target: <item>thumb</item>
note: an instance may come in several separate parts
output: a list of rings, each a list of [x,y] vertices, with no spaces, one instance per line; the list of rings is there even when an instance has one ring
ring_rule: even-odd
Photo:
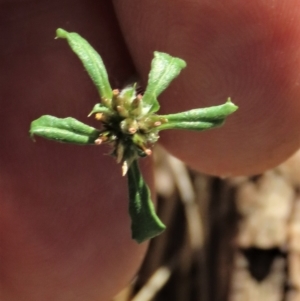
[[[161,2],[130,0],[125,2],[115,1],[115,8],[130,51],[142,78],[146,82],[149,66],[153,51],[157,50],[166,52],[184,59],[187,63],[187,67],[161,98],[162,113],[167,113],[224,103],[229,96],[240,108],[228,120],[223,128],[201,133],[176,131],[162,132],[161,143],[174,154],[194,168],[207,173],[218,175],[256,174],[276,165],[288,157],[299,148],[300,104],[298,100],[300,96],[300,9],[294,0],[265,2],[259,0],[244,2],[230,0],[225,3],[218,1],[205,1],[177,0],[170,2]]]

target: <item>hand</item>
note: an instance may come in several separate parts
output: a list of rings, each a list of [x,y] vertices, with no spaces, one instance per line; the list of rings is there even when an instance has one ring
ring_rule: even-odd
[[[0,55],[2,78],[0,120],[2,132],[0,175],[0,299],[4,301],[19,300],[73,300],[109,300],[135,275],[147,245],[138,245],[130,239],[130,226],[127,211],[127,199],[126,182],[112,158],[103,156],[104,148],[61,145],[39,139],[36,144],[29,140],[28,132],[30,121],[46,113],[62,117],[73,116],[85,122],[87,113],[98,100],[98,95],[79,62],[64,41],[53,41],[55,29],[59,27],[80,33],[101,53],[115,88],[120,87],[135,72],[131,57],[145,82],[154,49],[184,58],[189,66],[161,97],[162,112],[169,113],[204,106],[223,103],[229,95],[240,107],[239,111],[230,117],[224,128],[201,133],[177,131],[162,133],[162,141],[166,147],[193,167],[202,171],[222,175],[260,172],[284,160],[299,147],[299,74],[297,67],[300,42],[299,9],[294,1],[273,1],[274,8],[257,1],[239,4],[234,1],[223,6],[218,0],[211,2],[178,0],[152,4],[151,0],[113,1],[123,34],[119,30],[113,7],[106,1],[39,1],[35,3],[24,1],[1,1],[2,18]],[[151,179],[151,163],[146,161],[145,174]]]

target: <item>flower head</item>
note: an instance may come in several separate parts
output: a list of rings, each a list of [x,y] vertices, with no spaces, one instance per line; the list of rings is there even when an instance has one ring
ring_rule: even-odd
[[[173,57],[166,53],[154,52],[154,57],[152,61],[147,86],[143,95],[136,93],[136,85],[130,86],[122,90],[112,90],[110,85],[105,67],[100,56],[85,39],[76,33],[69,33],[62,29],[57,29],[57,37],[66,39],[71,47],[83,64],[99,92],[100,100],[94,107],[89,116],[93,115],[101,124],[98,130],[70,117],[61,119],[53,116],[45,115],[32,122],[30,130],[31,136],[38,135],[45,138],[67,143],[100,145],[108,142],[113,148],[112,154],[116,159],[118,163],[122,163],[122,174],[127,175],[129,196],[129,213],[131,217],[131,227],[133,239],[140,243],[163,232],[165,227],[156,214],[151,200],[150,191],[143,179],[138,166],[137,159],[151,155],[153,145],[159,138],[159,130],[178,129],[202,131],[222,125],[228,116],[238,108],[228,99],[225,104],[209,108],[197,109],[179,113],[166,115],[160,115],[156,114],[160,107],[157,98],[179,74],[182,69],[186,67],[186,63],[180,58]]]

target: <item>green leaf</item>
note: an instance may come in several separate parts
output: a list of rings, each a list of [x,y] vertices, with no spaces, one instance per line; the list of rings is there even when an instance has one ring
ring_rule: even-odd
[[[132,238],[139,243],[141,243],[160,234],[165,230],[165,226],[158,217],[155,212],[154,206],[151,200],[150,190],[144,181],[138,166],[137,160],[134,160],[130,166],[127,175],[128,179],[129,195],[129,213],[131,218],[131,222]]]
[[[82,123],[75,119],[70,117],[63,119],[48,115],[44,115],[39,118],[31,123],[30,132],[31,138],[35,135],[40,136],[47,139],[53,140],[64,143],[83,144],[94,144],[94,142],[99,136],[100,132],[94,128]]]
[[[166,89],[173,79],[177,77],[182,69],[186,67],[186,64],[184,60],[174,57],[173,57],[168,54],[160,52],[154,52],[154,59],[152,60],[150,74],[149,72],[148,84],[144,93],[143,100],[144,114],[151,113],[158,111],[160,106],[157,99],[160,93]]]
[[[182,122],[184,121],[176,122],[169,122],[165,123],[160,126],[159,126],[155,129],[160,131],[163,130],[175,129],[184,130],[189,130],[202,131],[211,129],[217,127],[222,126],[224,123],[224,121],[216,120],[217,121],[209,122]]]
[[[92,110],[89,114],[88,116],[89,118],[92,114],[97,113],[101,113],[110,114],[111,112],[111,110],[102,104],[99,104],[99,103],[95,105]]]
[[[237,110],[239,108],[234,104],[232,103],[230,98],[228,98],[227,102],[221,105],[204,108],[193,109],[191,110],[179,113],[160,116],[167,119],[171,122],[182,121],[205,121],[220,120],[224,119],[231,114]]]
[[[195,109],[175,114],[171,114],[167,115],[159,116],[168,120],[168,121],[160,126],[156,127],[156,130],[177,129],[196,130],[200,131],[209,129],[220,126],[224,123],[227,117],[239,108],[231,102],[230,98],[228,98],[227,102],[222,105],[205,108],[199,109]]]
[[[57,38],[62,38],[67,39],[70,46],[73,51],[79,58],[82,62],[85,68],[92,80],[96,86],[101,97],[110,101],[112,97],[112,90],[108,80],[108,77],[106,69],[100,56],[88,42],[76,33],[70,33],[64,30],[59,28],[56,32]]]

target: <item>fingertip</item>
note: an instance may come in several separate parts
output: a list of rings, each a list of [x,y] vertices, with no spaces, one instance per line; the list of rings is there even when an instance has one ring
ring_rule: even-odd
[[[171,6],[166,1],[156,5],[151,1],[140,2],[132,0],[116,8],[123,31],[133,58],[142,76],[146,81],[152,50],[160,50],[182,58],[187,62],[187,67],[160,98],[162,113],[173,113],[199,107],[204,107],[223,103],[230,96],[239,109],[229,117],[224,127],[201,133],[170,131],[161,134],[161,141],[169,151],[196,169],[210,174],[223,175],[256,174],[275,166],[293,154],[300,147],[299,122],[300,106],[298,100],[300,96],[300,7],[292,0],[283,2],[278,0],[271,3],[256,1],[241,4],[235,1],[230,1],[225,4],[218,1],[173,1]],[[130,18],[130,9],[133,5],[139,13],[139,18]]]

